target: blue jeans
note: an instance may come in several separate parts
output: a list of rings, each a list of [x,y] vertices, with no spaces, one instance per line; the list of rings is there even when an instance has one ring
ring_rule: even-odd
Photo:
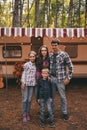
[[[53,77],[51,77],[55,87],[54,88],[58,87],[57,88],[60,96],[61,102],[62,114],[67,114],[67,102],[65,92],[65,86],[63,80],[62,82],[58,82],[57,78],[56,78],[52,76]],[[54,92],[54,96],[55,96],[55,92]],[[55,91],[56,89],[53,90]]]
[[[47,106],[47,110],[49,114],[50,122],[53,122],[54,120],[54,116],[52,110],[52,106],[50,100],[51,99],[43,100],[45,99],[40,99],[40,119],[43,123],[45,121],[44,114],[45,108],[45,104]]]
[[[54,109],[55,105],[54,101],[56,89],[56,85],[53,81],[52,84],[52,100],[51,104],[53,113],[54,113]]]
[[[36,96],[37,91],[36,93],[36,86],[25,86],[27,87],[23,90],[21,90],[22,92],[22,109],[23,115],[26,115],[30,113],[31,102],[33,93],[34,90]]]

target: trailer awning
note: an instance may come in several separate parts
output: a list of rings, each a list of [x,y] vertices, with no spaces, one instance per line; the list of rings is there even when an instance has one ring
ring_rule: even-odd
[[[57,37],[86,37],[87,35],[87,28],[23,28],[19,27],[11,28],[2,28],[1,26],[0,31],[0,35],[1,37],[6,36],[10,36],[8,37],[12,36],[16,37],[18,36],[22,37],[20,36],[26,36],[30,37],[32,36],[39,37],[37,36],[43,37],[45,36],[50,37],[54,37],[52,36]]]

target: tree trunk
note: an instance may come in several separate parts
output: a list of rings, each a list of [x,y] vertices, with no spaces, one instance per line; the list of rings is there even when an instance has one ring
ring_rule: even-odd
[[[28,27],[30,27],[30,20],[29,22],[30,16],[29,17],[30,13],[29,3],[30,5],[29,0],[28,1],[28,13],[27,17]]]
[[[72,27],[72,17],[73,5],[73,0],[70,0],[69,6],[69,10],[68,19],[68,27]]]
[[[51,0],[48,0],[47,7],[47,26],[49,29],[50,21],[50,6]]]
[[[87,0],[85,0],[85,28],[87,28]]]
[[[48,0],[45,0],[45,19],[46,27],[48,27]]]
[[[45,25],[45,12],[46,4],[46,0],[44,0],[44,4],[43,11],[44,12],[43,15],[42,27],[46,26]]]
[[[22,16],[23,10],[24,0],[20,0],[20,27],[22,27]]]
[[[81,0],[79,0],[79,9],[78,13],[79,11],[78,20],[78,27],[80,27],[80,23],[81,21],[80,16],[80,12],[81,4]]]
[[[21,1],[15,0],[14,9],[13,15],[13,19],[12,26],[14,27],[18,27],[20,25],[20,21],[19,23],[20,19],[18,10],[20,9],[18,9],[19,3]]]
[[[39,23],[39,0],[35,0],[35,27],[38,27]]]
[[[58,19],[58,0],[56,0],[56,5],[55,18],[54,23],[54,27],[57,27],[58,21],[57,23]]]
[[[62,10],[62,29],[64,26],[64,0],[62,0],[63,9]]]
[[[23,6],[24,0],[23,1],[21,0],[15,0],[14,8],[13,17],[12,26],[15,27],[21,27],[22,25],[22,18]]]

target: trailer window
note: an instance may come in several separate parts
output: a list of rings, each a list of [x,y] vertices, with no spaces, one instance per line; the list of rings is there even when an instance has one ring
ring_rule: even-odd
[[[2,51],[4,59],[5,58],[21,58],[22,56],[22,47],[20,46],[11,46],[5,45],[7,46],[3,46]]]
[[[66,45],[65,50],[68,54],[69,54],[70,58],[76,58],[78,55],[78,45]]]

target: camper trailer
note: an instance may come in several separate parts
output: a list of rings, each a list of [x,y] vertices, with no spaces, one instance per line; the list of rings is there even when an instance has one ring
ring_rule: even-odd
[[[6,77],[7,75],[7,78],[15,78],[14,74],[15,64],[19,63],[23,63],[27,61],[28,59],[28,53],[29,53],[31,49],[36,51],[37,52],[40,46],[44,44],[48,47],[50,53],[52,51],[51,46],[51,40],[56,37],[57,38],[60,40],[60,46],[61,50],[66,51],[70,56],[74,66],[74,70],[73,77],[78,78],[80,78],[87,77],[87,38],[87,29],[81,28],[70,28],[64,29],[54,28],[56,29],[48,28],[43,28],[45,29],[39,28],[0,28],[0,77]]]

